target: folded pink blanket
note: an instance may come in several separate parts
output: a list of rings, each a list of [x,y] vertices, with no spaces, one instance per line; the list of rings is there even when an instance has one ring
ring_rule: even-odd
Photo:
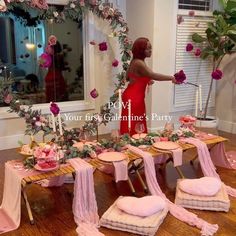
[[[75,221],[78,226],[76,230],[80,236],[102,236],[105,234],[100,233],[97,228],[98,228],[99,217],[97,211],[97,204],[94,190],[93,167],[89,164],[83,160],[79,158],[69,159],[69,163],[73,166],[76,171],[76,176],[74,186],[74,193],[73,206],[72,206]]]
[[[170,213],[175,217],[180,220],[189,224],[189,225],[198,227],[201,231],[201,235],[204,236],[210,236],[217,232],[218,228],[218,224],[211,224],[207,222],[202,219],[198,218],[198,216],[186,210],[180,206],[178,206],[173,203],[167,199],[165,195],[160,188],[156,178],[156,174],[155,170],[154,161],[150,153],[146,152],[144,152],[138,148],[134,147],[130,145],[128,148],[133,152],[143,157],[144,160],[145,174],[148,187],[152,195],[156,195],[159,196],[168,203]]]

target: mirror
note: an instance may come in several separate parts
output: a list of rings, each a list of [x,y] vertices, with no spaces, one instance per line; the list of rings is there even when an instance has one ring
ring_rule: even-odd
[[[0,33],[1,37],[0,50],[0,81],[3,93],[9,90],[27,104],[32,104],[47,103],[53,101],[58,102],[67,101],[84,100],[84,66],[82,21],[78,21],[68,18],[63,21],[57,22],[52,19],[39,20],[35,11],[29,12],[29,18],[23,21],[19,14],[17,8],[12,12],[0,15]],[[39,56],[45,52],[48,45],[48,40],[51,35],[56,36],[57,40],[56,44],[50,47],[50,58],[51,64],[47,66],[40,66],[40,62],[45,59]],[[8,105],[2,101],[0,107]]]

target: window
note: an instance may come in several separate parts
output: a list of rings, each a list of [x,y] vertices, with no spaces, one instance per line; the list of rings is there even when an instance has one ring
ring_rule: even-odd
[[[179,0],[179,5],[178,3],[179,9],[193,10],[206,11],[210,11],[212,8],[212,0]]]
[[[187,16],[182,16],[184,21],[180,24],[177,24],[176,39],[176,52],[175,59],[176,67],[175,65],[176,72],[183,69],[185,72],[187,77],[187,81],[193,83],[202,85],[202,90],[203,104],[206,100],[211,79],[212,65],[212,61],[203,60],[194,56],[193,53],[186,53],[186,47],[187,43],[191,42],[191,35],[196,32],[203,36],[205,35],[205,30],[207,26],[207,22],[211,22],[211,17],[205,17],[197,16],[193,17]],[[175,86],[174,97],[174,106],[175,110],[183,110],[192,109],[195,103],[195,86],[184,85],[182,86]],[[213,89],[210,102],[210,106],[214,106],[214,95],[215,89]]]

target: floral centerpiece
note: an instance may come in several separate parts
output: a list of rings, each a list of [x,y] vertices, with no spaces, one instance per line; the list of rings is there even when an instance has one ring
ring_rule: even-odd
[[[194,117],[190,115],[184,115],[186,116],[181,116],[179,119],[180,124],[181,122],[181,127],[188,128],[194,131],[195,130],[194,125],[196,121],[196,117]]]
[[[42,169],[46,169],[55,168],[60,163],[64,161],[64,153],[60,146],[54,143],[40,143],[32,149],[32,157],[27,158],[24,162],[24,165],[29,168],[31,168],[35,166],[36,164]]]

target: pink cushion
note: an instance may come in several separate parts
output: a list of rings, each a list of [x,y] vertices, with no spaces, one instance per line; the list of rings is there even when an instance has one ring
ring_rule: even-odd
[[[203,178],[195,179],[187,179],[182,180],[179,184],[179,188],[183,191],[189,194],[199,196],[212,196],[216,195],[221,188],[222,184],[222,183],[219,179],[212,177],[201,177]]]
[[[117,207],[121,210],[129,214],[137,216],[144,217],[150,216],[162,210],[166,207],[166,203],[165,202],[161,197],[157,196],[146,196],[141,198],[131,197],[124,197],[118,200],[116,204]]]

